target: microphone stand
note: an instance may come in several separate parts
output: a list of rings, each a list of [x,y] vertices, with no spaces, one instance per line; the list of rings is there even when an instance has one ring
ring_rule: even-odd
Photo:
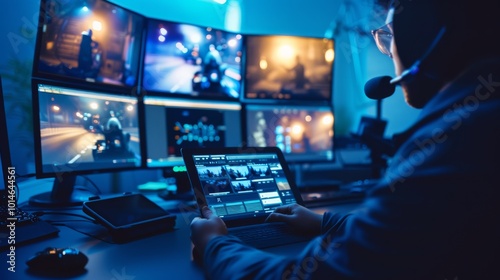
[[[377,120],[381,120],[382,102],[382,100],[381,99],[377,99],[376,108],[376,112]]]
[[[379,133],[375,133],[371,130],[369,130],[361,136],[361,140],[367,145],[370,150],[371,169],[372,177],[376,179],[380,178],[387,166],[387,161],[384,155],[392,156],[393,153],[391,144],[384,139],[383,132]],[[385,130],[385,124],[381,117],[381,111],[382,100],[377,98],[377,104],[376,117],[374,126],[384,126]]]
[[[395,90],[396,83],[403,78],[403,75],[396,78],[392,78],[389,76],[384,76],[373,78],[366,83],[364,89],[367,97],[376,100],[376,118],[370,121],[371,129],[364,129],[361,136],[361,141],[365,143],[370,150],[371,167],[372,171],[372,177],[376,179],[380,178],[387,165],[387,161],[385,156],[392,156],[394,152],[391,142],[384,139],[384,133],[386,122],[382,120],[382,99],[391,96]],[[417,62],[415,69],[419,70]],[[413,73],[413,71],[409,71],[408,73]]]

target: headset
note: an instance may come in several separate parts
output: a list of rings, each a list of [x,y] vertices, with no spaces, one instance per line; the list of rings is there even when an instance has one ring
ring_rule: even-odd
[[[420,72],[420,66],[422,61],[424,61],[435,48],[445,33],[446,29],[443,25],[440,29],[438,33],[424,54],[420,58],[415,61],[411,67],[403,71],[400,75],[393,78],[389,76],[385,76],[377,77],[373,78],[366,83],[364,89],[366,96],[371,99],[377,99],[375,100],[383,99],[390,96],[394,93],[396,85],[401,85],[401,82],[406,81],[410,81],[414,77]]]
[[[399,84],[404,80],[406,80],[413,76],[414,76],[418,73],[419,73],[421,61],[422,61],[428,57],[429,55],[435,48],[443,36],[446,30],[445,26],[441,28],[429,47],[421,58],[416,61],[411,67],[405,70],[398,76],[390,80],[390,84],[398,85]]]

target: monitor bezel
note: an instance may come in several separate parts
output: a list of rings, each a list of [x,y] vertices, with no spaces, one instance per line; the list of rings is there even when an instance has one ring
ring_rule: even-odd
[[[12,159],[10,149],[10,144],[8,127],[7,120],[7,111],[5,99],[5,95],[3,89],[2,77],[0,75],[0,131],[3,139],[0,148],[0,154],[2,178],[3,179],[2,183],[4,187],[2,189],[0,186],[0,201],[6,205],[7,205],[8,198],[7,195],[11,189],[15,186],[15,180],[10,179],[9,169],[14,167],[12,164]]]
[[[334,76],[336,56],[336,39],[332,38],[311,36],[298,35],[290,34],[245,34],[244,46],[243,47],[244,51],[242,69],[243,91],[241,95],[241,101],[244,103],[261,103],[265,104],[277,102],[286,102],[292,104],[295,102],[304,102],[314,104],[314,103],[329,102],[333,102],[334,90]],[[278,99],[270,97],[266,98],[248,98],[247,96],[249,87],[248,83],[247,78],[249,64],[248,63],[248,48],[249,41],[253,40],[253,38],[270,38],[272,37],[291,37],[301,39],[307,39],[328,40],[332,42],[333,47],[334,57],[331,63],[330,68],[330,81],[329,96],[326,98],[316,98],[312,99],[308,98],[300,99],[295,98],[285,99]]]
[[[88,87],[97,90],[109,90],[124,94],[140,94],[139,90],[141,75],[142,63],[143,65],[142,57],[144,36],[145,29],[146,17],[138,13],[106,0],[97,0],[113,6],[140,18],[141,22],[137,29],[140,36],[137,41],[136,62],[137,66],[134,85],[108,83],[95,81],[89,81],[85,79],[64,75],[41,71],[39,70],[40,64],[41,46],[43,38],[43,25],[45,21],[46,9],[46,5],[49,0],[41,0],[40,4],[37,30],[32,71],[32,78],[44,79],[58,81],[63,81],[72,83],[77,87]]]
[[[139,170],[144,168],[144,155],[141,123],[142,119],[140,102],[138,97],[134,95],[126,95],[117,91],[102,90],[97,90],[93,87],[86,87],[82,85],[77,85],[58,81],[41,79],[37,78],[32,78],[31,85],[32,89],[33,123],[34,148],[35,170],[35,174],[36,178],[49,178],[67,176],[74,176],[105,173]],[[115,95],[118,97],[130,97],[138,99],[137,104],[138,113],[137,114],[138,120],[139,138],[140,136],[139,146],[141,150],[139,154],[140,158],[139,164],[132,166],[121,166],[110,168],[80,169],[67,170],[48,172],[44,170],[42,151],[41,132],[39,108],[39,100],[38,85],[41,84],[45,84],[49,86],[62,87],[73,90],[84,91],[92,91],[97,94]]]
[[[199,100],[235,101],[241,102],[244,93],[244,74],[243,72],[245,67],[244,63],[245,49],[245,34],[218,28],[197,24],[154,18],[146,18],[144,25],[144,35],[141,61],[140,78],[139,82],[143,96],[148,96],[172,98]],[[240,65],[240,83],[239,96],[236,98],[225,96],[219,92],[217,95],[203,94],[195,94],[195,92],[187,93],[175,93],[167,91],[155,90],[149,90],[144,87],[145,65],[145,60],[147,53],[147,45],[149,26],[155,22],[159,22],[168,24],[193,26],[194,27],[204,29],[210,28],[214,30],[223,32],[229,34],[240,35],[242,41],[240,50],[242,54]]]
[[[142,139],[146,139],[140,142],[145,144],[142,150],[144,154],[144,167],[150,169],[164,169],[169,168],[182,169],[181,167],[185,166],[182,155],[176,156],[174,160],[170,161],[164,161],[165,164],[151,164],[149,161],[149,146],[147,142],[148,140],[148,127],[146,126],[147,116],[146,114],[147,106],[161,106],[165,109],[170,108],[191,108],[189,107],[170,105],[166,106],[147,104],[148,103],[147,99],[159,100],[162,102],[167,102],[169,101],[182,103],[184,102],[189,103],[210,104],[209,100],[181,98],[182,99],[168,96],[145,96],[142,98],[143,108],[143,118],[144,124],[142,132],[144,135]],[[233,110],[239,114],[239,121],[238,123],[241,129],[239,131],[239,137],[241,141],[241,145],[245,143],[243,137],[244,136],[242,127],[243,123],[243,104],[236,100],[222,100],[216,105],[233,106],[238,106],[240,110]],[[225,110],[222,108],[204,108],[206,107],[198,109],[209,110],[215,110],[220,109]],[[228,145],[226,142],[224,146],[236,146],[234,145]],[[154,162],[159,161],[156,158]]]

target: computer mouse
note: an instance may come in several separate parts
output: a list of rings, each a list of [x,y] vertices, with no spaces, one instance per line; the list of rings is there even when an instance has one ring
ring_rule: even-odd
[[[88,261],[88,257],[77,249],[73,248],[54,248],[50,247],[37,253],[32,257],[26,261],[30,272],[37,274],[48,275],[59,275],[64,276],[73,275],[77,275],[85,272],[85,267]]]

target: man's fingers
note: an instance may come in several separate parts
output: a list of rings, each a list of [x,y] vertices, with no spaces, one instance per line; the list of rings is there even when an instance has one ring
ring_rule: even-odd
[[[196,218],[193,218],[190,224],[190,228],[193,229],[195,226],[195,224],[198,224],[196,223],[202,219],[203,218],[198,217],[194,217]]]
[[[291,214],[292,212],[292,205],[286,205],[278,207],[273,211],[276,213],[287,214]]]
[[[266,222],[286,222],[290,220],[291,218],[291,216],[290,215],[278,213],[274,212],[275,213],[272,213],[267,217]]]
[[[201,210],[202,214],[203,217],[208,219],[214,216],[216,216],[207,206],[203,206],[202,211]]]

